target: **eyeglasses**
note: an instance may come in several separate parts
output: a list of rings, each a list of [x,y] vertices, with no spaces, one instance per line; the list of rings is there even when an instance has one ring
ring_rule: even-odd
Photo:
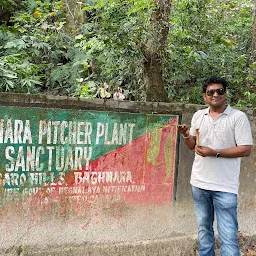
[[[224,88],[219,88],[217,89],[212,89],[207,91],[206,94],[209,96],[213,96],[216,91],[218,95],[223,95],[225,92]]]

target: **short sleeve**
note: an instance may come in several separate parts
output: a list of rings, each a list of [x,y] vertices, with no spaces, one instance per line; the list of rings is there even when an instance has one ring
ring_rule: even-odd
[[[235,128],[235,139],[237,146],[244,145],[252,145],[253,143],[251,128],[248,118],[245,113],[241,112],[241,113],[237,119],[236,121]]]

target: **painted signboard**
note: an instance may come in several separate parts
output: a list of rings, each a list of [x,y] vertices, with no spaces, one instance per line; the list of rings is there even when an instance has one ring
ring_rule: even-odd
[[[148,204],[163,204],[171,202],[173,193],[176,153],[178,115],[173,115],[94,111],[15,107],[8,106],[0,108],[0,203],[3,208],[8,202],[15,200],[24,201],[28,198],[44,200],[60,200],[64,198],[91,203],[100,200],[107,202],[113,202],[120,201],[133,204],[139,203]]]

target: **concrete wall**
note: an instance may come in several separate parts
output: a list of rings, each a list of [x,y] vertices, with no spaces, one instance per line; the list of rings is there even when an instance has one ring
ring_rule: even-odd
[[[177,135],[175,126],[178,122],[189,124],[193,113],[204,106],[160,103],[104,101],[100,99],[86,100],[62,97],[55,98],[41,95],[8,94],[2,93],[0,97],[0,112],[2,121],[0,127],[1,180],[0,185],[0,255],[177,255],[188,255],[193,247],[196,237],[196,224],[189,182],[193,153],[187,149],[182,139]],[[113,143],[104,141],[103,136],[98,138],[98,144],[88,143],[72,144],[73,148],[78,148],[85,151],[85,146],[92,146],[93,153],[88,166],[85,157],[81,160],[82,170],[75,170],[72,159],[68,159],[69,170],[52,180],[47,176],[56,166],[40,172],[46,175],[36,194],[24,177],[34,176],[30,161],[28,166],[26,157],[22,158],[22,152],[28,157],[26,150],[28,146],[47,148],[58,144],[47,140],[47,121],[67,121],[78,120],[85,122],[85,119],[96,126],[100,123],[108,123],[113,131],[114,123],[122,123],[134,128],[132,136],[121,142],[117,138],[121,133],[117,132]],[[254,146],[251,156],[243,159],[240,179],[239,212],[240,231],[248,235],[256,234],[256,185],[256,159],[255,155],[256,147]],[[118,177],[120,184],[112,184],[114,190],[103,197],[89,198],[93,191],[87,191],[76,196],[65,193],[60,194],[60,187],[79,187],[78,180],[74,176],[74,172],[91,172],[90,165],[98,172],[108,171],[113,173],[123,171],[123,178]],[[255,110],[243,109],[250,119],[255,142],[256,136]],[[38,153],[44,164],[49,163],[49,155],[55,149],[48,149],[48,155]],[[16,182],[3,178],[6,173],[9,178],[12,173],[24,178]],[[98,191],[93,192],[100,195],[104,184],[98,184]],[[95,129],[95,135],[90,138],[94,140],[100,130]],[[53,127],[52,141],[53,140],[56,123]],[[40,120],[43,127],[39,128]],[[39,138],[41,128],[41,143]],[[128,125],[136,123],[134,127]]]

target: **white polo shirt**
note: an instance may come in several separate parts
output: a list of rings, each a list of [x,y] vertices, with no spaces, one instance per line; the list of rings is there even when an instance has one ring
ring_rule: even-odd
[[[245,113],[232,108],[228,105],[223,113],[214,119],[213,120],[209,113],[209,108],[197,111],[192,118],[190,131],[190,135],[196,136],[196,129],[199,128],[199,136],[200,146],[206,146],[215,149],[222,149],[234,147],[242,145],[253,145],[250,123]],[[195,158],[193,163],[190,184],[196,187],[208,190],[228,192],[238,194],[239,181],[241,158],[226,158],[222,157],[216,158],[215,156],[207,157],[203,157],[195,153]]]

